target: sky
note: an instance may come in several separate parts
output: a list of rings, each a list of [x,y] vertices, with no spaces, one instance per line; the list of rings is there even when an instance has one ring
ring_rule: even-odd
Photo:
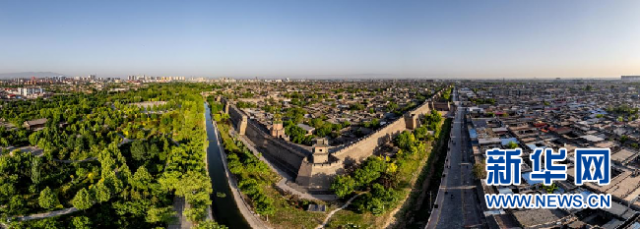
[[[215,77],[366,78],[496,78],[615,77],[640,74],[640,0],[619,1],[566,0],[508,1],[425,1],[318,0],[196,1],[118,1],[73,1],[69,0],[17,1],[0,1],[0,73],[43,71],[59,72],[70,76],[96,74],[100,77],[125,77],[129,75],[173,75]]]

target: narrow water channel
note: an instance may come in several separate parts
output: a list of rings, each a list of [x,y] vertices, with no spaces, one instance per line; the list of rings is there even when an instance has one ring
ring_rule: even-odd
[[[213,193],[211,194],[213,215],[216,221],[232,229],[250,229],[251,227],[244,218],[237,206],[227,180],[226,173],[223,165],[219,146],[219,142],[214,133],[215,129],[212,123],[210,107],[205,102],[206,118],[206,128],[209,145],[207,149],[208,169],[213,189]],[[223,198],[217,197],[217,193],[223,193],[227,196]]]

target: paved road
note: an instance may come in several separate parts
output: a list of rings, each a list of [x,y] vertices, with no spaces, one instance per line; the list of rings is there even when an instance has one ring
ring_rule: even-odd
[[[449,143],[449,150],[444,172],[445,176],[442,181],[436,200],[438,207],[431,213],[429,222],[425,228],[451,228],[478,227],[482,222],[482,212],[477,197],[472,170],[471,151],[468,147],[470,142],[464,130],[464,110],[461,106],[456,112],[451,133],[451,139]],[[453,100],[457,101],[457,94],[454,89]]]

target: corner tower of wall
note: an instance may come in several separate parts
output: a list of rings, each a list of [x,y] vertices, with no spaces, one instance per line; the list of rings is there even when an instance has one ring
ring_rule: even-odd
[[[312,148],[312,154],[313,162],[314,164],[321,163],[328,163],[329,161],[329,142],[327,138],[318,138]]]

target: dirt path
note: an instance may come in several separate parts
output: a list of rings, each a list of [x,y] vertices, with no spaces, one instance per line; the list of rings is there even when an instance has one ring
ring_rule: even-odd
[[[17,217],[16,219],[19,221],[25,221],[41,219],[59,216],[69,214],[78,211],[78,209],[74,207],[70,207],[72,208],[68,208],[60,210],[47,212],[29,215],[30,216]]]
[[[361,193],[354,196],[347,201],[344,205],[339,208],[334,210],[329,213],[321,225],[320,225],[315,229],[320,229],[324,228],[334,213],[335,213],[349,206],[350,203],[355,199],[365,193]]]

